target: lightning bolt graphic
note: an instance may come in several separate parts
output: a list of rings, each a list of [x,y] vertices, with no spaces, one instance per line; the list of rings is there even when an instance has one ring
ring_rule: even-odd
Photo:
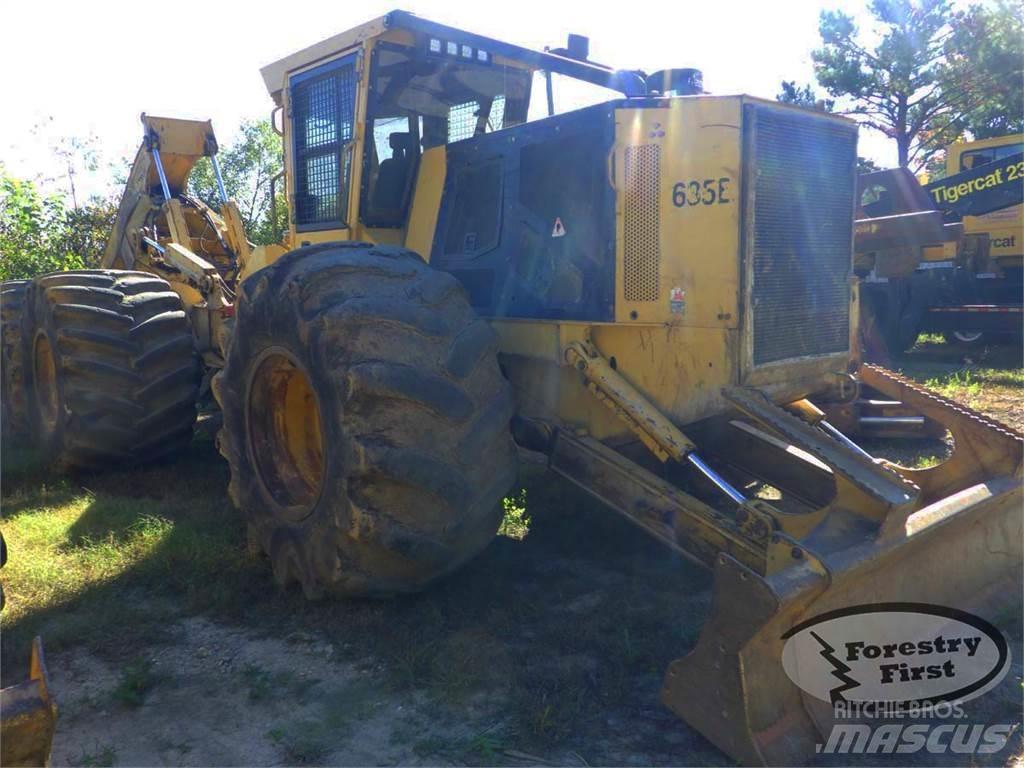
[[[833,687],[830,692],[830,699],[832,704],[845,700],[844,692],[859,686],[859,682],[846,674],[852,668],[842,662],[835,654],[835,649],[812,630],[810,633],[824,649],[819,654],[833,666],[832,675],[844,685]]]

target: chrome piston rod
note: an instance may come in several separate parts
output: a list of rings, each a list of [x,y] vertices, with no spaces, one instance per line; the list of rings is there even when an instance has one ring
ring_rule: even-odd
[[[686,455],[686,459],[720,490],[736,503],[741,504],[746,501],[746,497],[723,478],[694,453],[692,452]]]

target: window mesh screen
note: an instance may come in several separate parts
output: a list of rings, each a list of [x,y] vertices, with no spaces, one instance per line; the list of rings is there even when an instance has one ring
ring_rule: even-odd
[[[292,86],[291,103],[293,116],[296,175],[295,217],[297,225],[337,223],[344,221],[349,173],[348,157],[342,157],[342,150],[352,137],[355,86],[353,63],[348,62],[330,65],[326,71],[296,83]]]
[[[475,136],[478,128],[481,109],[479,102],[474,100],[449,107],[448,122],[448,143],[471,138]],[[506,104],[506,98],[504,94],[499,94],[493,98],[487,117],[485,132],[491,132],[500,130],[504,127]]]
[[[477,124],[477,113],[480,107],[476,101],[471,101],[462,104],[454,105],[449,108],[448,123],[448,143],[474,137]]]

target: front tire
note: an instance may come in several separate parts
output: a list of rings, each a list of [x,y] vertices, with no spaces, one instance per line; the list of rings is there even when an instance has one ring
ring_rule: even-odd
[[[494,536],[502,518],[501,500],[516,478],[516,455],[508,425],[512,412],[511,390],[498,368],[494,331],[474,313],[455,278],[432,269],[409,250],[352,243],[332,243],[295,250],[243,283],[234,336],[224,371],[213,382],[225,419],[218,443],[231,468],[230,496],[247,518],[250,547],[268,553],[277,583],[300,582],[305,594],[380,595],[418,590],[477,554]]]

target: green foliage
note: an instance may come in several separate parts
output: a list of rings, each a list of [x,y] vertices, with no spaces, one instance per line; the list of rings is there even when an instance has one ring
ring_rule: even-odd
[[[867,8],[876,26],[870,42],[860,31],[851,16],[841,11],[825,11],[821,14],[819,28],[823,45],[812,53],[818,83],[831,95],[842,100],[846,112],[857,116],[862,123],[896,140],[899,165],[921,167],[939,148],[959,137],[958,117],[963,111],[955,86],[950,82],[946,56],[952,13],[948,0],[871,0]]]
[[[980,139],[1024,132],[1024,3],[1019,0],[1000,0],[994,4],[973,6],[957,14],[950,43],[950,69],[953,76],[975,92],[969,94],[971,103],[962,118],[962,126],[973,138]]]
[[[994,7],[974,6],[955,12],[948,0],[869,0],[868,10],[875,23],[870,35],[863,35],[851,16],[841,11],[823,11],[819,26],[823,46],[812,53],[818,82],[851,115],[896,141],[899,165],[917,170],[938,165],[932,161],[946,145],[963,137],[965,132],[975,136],[996,135],[1020,128],[1022,120],[1021,74],[1024,51],[1019,0]]]
[[[521,540],[528,534],[531,520],[526,505],[526,489],[520,489],[518,493],[512,496],[504,497],[503,502],[504,516],[497,535],[506,536],[515,539]]]
[[[825,112],[834,111],[835,99],[819,98],[811,84],[800,85],[794,80],[789,81],[782,81],[780,91],[776,98],[780,102],[814,109]]]
[[[277,210],[276,228],[271,213],[271,180],[283,169],[281,137],[273,130],[269,120],[243,120],[234,142],[219,151],[218,158],[226,193],[238,204],[249,239],[256,244],[280,243],[287,225],[287,210],[282,189],[278,186],[276,193]],[[216,181],[211,162],[204,157],[191,172],[188,191],[216,210],[221,206]]]
[[[877,165],[874,161],[864,157],[858,156],[857,161],[857,170],[858,174],[865,174],[881,170],[881,167]]]
[[[34,182],[13,177],[0,165],[0,280],[28,278],[43,273],[94,266],[98,264],[116,213],[116,204],[112,201],[94,197],[80,206],[67,207],[65,198],[59,193],[44,197]]]
[[[95,197],[81,203],[74,183],[79,170],[95,171],[98,166],[95,138],[83,139],[68,136],[52,148],[65,171],[59,179],[46,179],[59,190],[46,195],[35,181],[13,177],[0,164],[0,280],[29,278],[50,272],[98,267],[117,213],[117,198]],[[239,206],[249,239],[258,244],[279,243],[287,226],[287,210],[283,192],[278,191],[276,226],[271,215],[270,181],[282,168],[282,147],[280,138],[272,129],[268,120],[243,122],[234,143],[218,154],[227,193]],[[212,165],[204,157],[190,175],[190,191],[217,210],[220,204]]]

